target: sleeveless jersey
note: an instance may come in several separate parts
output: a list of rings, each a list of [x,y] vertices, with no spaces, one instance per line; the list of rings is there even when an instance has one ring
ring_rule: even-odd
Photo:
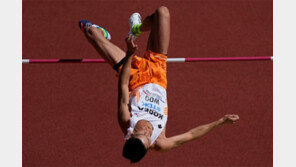
[[[166,90],[162,87],[158,85],[153,83],[149,83],[135,89],[131,92],[130,99],[131,111],[130,126],[127,130],[127,134],[125,137],[125,139],[129,138],[131,135],[137,122],[140,120],[144,120],[148,121],[152,124],[153,128],[153,131],[151,137],[151,144],[149,145],[152,145],[158,137],[164,128],[166,124],[168,116],[168,112],[167,97]]]

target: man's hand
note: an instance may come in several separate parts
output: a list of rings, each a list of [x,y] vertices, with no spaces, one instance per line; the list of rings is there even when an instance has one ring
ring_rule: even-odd
[[[127,45],[127,56],[131,56],[132,55],[138,50],[138,46],[135,44],[134,43],[134,36],[130,34],[129,35],[125,40]]]
[[[222,125],[223,124],[234,124],[238,119],[239,121],[239,116],[234,114],[228,114],[226,115],[220,119]]]

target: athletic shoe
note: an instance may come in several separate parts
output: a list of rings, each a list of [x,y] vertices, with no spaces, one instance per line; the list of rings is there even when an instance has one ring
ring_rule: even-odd
[[[84,32],[85,32],[87,28],[93,25],[92,23],[86,20],[80,20],[79,23],[79,28]]]
[[[104,33],[104,37],[109,40],[111,40],[111,36],[109,32],[105,29],[104,28],[94,24],[93,23],[92,27],[95,27],[103,31]]]
[[[136,37],[140,34],[134,34],[132,30],[134,25],[141,24],[142,24],[141,19],[141,17],[139,13],[134,13],[130,16],[129,20],[130,30],[128,34],[128,35],[131,34],[135,37],[134,39],[136,39]]]
[[[111,40],[111,36],[109,32],[105,29],[104,28],[90,22],[86,20],[80,20],[79,22],[79,26],[82,31],[85,32],[87,28],[93,26],[91,27],[95,27],[103,31],[104,35],[105,38],[109,40]]]

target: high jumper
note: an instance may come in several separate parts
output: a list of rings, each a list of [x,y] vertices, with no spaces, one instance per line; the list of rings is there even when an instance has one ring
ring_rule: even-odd
[[[167,7],[161,6],[152,14],[148,16],[141,23],[141,17],[139,13],[132,14],[129,20],[130,27],[130,31],[125,41],[127,45],[127,51],[125,52],[115,45],[110,42],[111,36],[107,30],[86,20],[79,21],[79,26],[88,40],[102,57],[119,73],[118,88],[118,121],[126,141],[124,145],[122,155],[133,163],[141,160],[145,155],[148,150],[152,150],[162,152],[168,151],[185,143],[200,138],[218,126],[226,124],[232,124],[239,120],[239,116],[234,114],[227,114],[221,118],[208,124],[198,126],[184,133],[171,137],[166,137],[166,123],[168,118],[167,87],[167,58],[170,39],[170,14]],[[141,34],[150,31],[146,52],[143,57],[138,57],[135,53],[139,48],[133,41]]]

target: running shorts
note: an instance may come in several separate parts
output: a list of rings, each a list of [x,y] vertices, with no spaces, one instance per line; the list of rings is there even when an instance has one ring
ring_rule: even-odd
[[[167,62],[166,64],[167,57],[166,55],[153,52],[151,50],[147,50],[144,54],[144,55],[143,59],[142,57],[134,56],[132,59],[130,72],[129,91],[131,91],[140,86],[150,83],[154,83],[159,85],[166,89],[167,87],[167,75],[166,77],[167,69]],[[124,60],[122,60],[117,64],[113,67],[114,69],[120,73]]]

